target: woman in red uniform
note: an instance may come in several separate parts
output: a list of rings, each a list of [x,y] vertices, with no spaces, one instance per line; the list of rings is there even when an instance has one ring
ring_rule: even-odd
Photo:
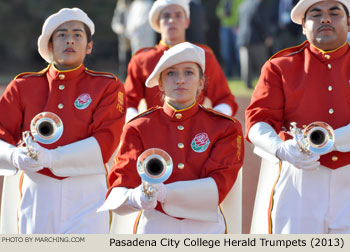
[[[196,102],[196,97],[204,87],[205,54],[204,50],[188,42],[184,42],[173,47],[166,51],[147,80],[146,86],[151,87],[159,85],[159,89],[163,92],[165,101],[163,106],[151,109],[135,118],[126,124],[123,130],[120,148],[115,158],[114,165],[109,174],[110,187],[106,201],[101,210],[111,209],[120,214],[126,214],[135,211],[141,211],[135,227],[134,233],[225,233],[226,226],[224,217],[219,206],[235,182],[238,172],[242,165],[244,152],[241,124],[237,120],[203,107]],[[167,152],[173,160],[173,170],[170,176],[164,183],[154,184],[155,193],[150,199],[144,194],[142,183],[136,168],[137,160],[140,154],[151,148],[158,148]]]
[[[120,81],[112,74],[89,71],[83,64],[86,55],[91,53],[93,45],[91,37],[94,33],[94,25],[90,18],[81,10],[77,8],[70,9],[65,8],[47,18],[38,41],[39,54],[51,65],[37,73],[25,73],[18,76],[9,84],[0,100],[0,169],[11,168],[21,172],[21,199],[18,211],[19,233],[109,233],[110,217],[108,213],[96,213],[97,207],[103,203],[107,189],[105,164],[109,160],[117,146],[125,119],[124,89]],[[29,157],[25,147],[15,147],[21,140],[23,131],[29,131],[32,118],[42,112],[50,112],[58,115],[64,126],[62,136],[54,143],[33,143],[32,145],[38,152],[37,160]],[[9,211],[16,212],[16,208]]]

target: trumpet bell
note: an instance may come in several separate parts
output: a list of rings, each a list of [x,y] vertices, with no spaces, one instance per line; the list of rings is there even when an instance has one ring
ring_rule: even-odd
[[[62,136],[63,130],[63,124],[60,118],[55,114],[51,112],[43,112],[38,114],[33,118],[31,122],[30,129],[32,135],[35,140],[41,143],[46,144],[50,144],[55,142]]]
[[[333,128],[328,124],[327,123],[318,121],[310,124],[303,130],[303,138],[305,143],[306,141],[307,145],[307,149],[312,152],[321,155],[326,153],[330,151],[334,145],[335,137]]]
[[[168,179],[172,172],[173,166],[173,162],[169,154],[163,150],[158,148],[152,148],[146,150],[138,157],[137,164],[137,169],[138,173],[142,180],[151,184],[161,183]]]

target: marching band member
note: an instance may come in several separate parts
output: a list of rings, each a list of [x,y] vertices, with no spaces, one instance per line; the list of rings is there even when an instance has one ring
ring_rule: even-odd
[[[146,82],[148,88],[158,86],[159,90],[164,93],[164,103],[162,107],[155,107],[134,118],[125,125],[121,139],[121,145],[114,160],[114,164],[108,176],[110,187],[106,201],[100,210],[112,209],[118,214],[126,214],[136,211],[141,211],[135,226],[134,233],[224,233],[226,226],[223,214],[218,207],[234,184],[238,173],[243,163],[244,150],[241,125],[236,119],[203,107],[195,100],[205,85],[205,50],[186,41],[170,48],[161,58]],[[173,172],[165,182],[154,185],[155,193],[153,197],[149,199],[143,192],[143,187],[136,168],[137,160],[140,154],[151,148],[158,148],[167,152],[173,160]]]
[[[96,209],[103,201],[108,188],[106,180],[107,171],[105,165],[112,155],[118,144],[125,118],[124,90],[121,82],[112,74],[92,71],[86,68],[83,63],[86,55],[90,54],[93,47],[92,37],[95,29],[94,24],[85,12],[77,8],[65,8],[47,18],[43,25],[42,32],[38,40],[38,50],[43,59],[49,63],[48,67],[38,73],[24,73],[17,76],[8,86],[0,99],[0,167],[14,167],[21,172],[20,189],[21,198],[18,213],[18,223],[19,233],[109,233],[110,217],[108,212],[96,213]],[[21,140],[22,132],[29,130],[31,121],[34,116],[43,111],[55,113],[62,121],[64,127],[62,136],[56,142],[49,144],[32,143],[32,145],[38,152],[38,160],[33,159],[26,155],[27,147],[15,147]]]
[[[148,108],[162,105],[161,94],[156,86],[151,88],[145,86],[146,81],[161,57],[165,51],[175,45],[186,41],[185,34],[190,22],[189,1],[183,0],[157,0],[154,3],[149,14],[149,21],[152,28],[161,35],[161,41],[154,47],[144,48],[138,51],[131,59],[128,66],[127,77],[124,85],[127,98],[127,110],[126,121],[139,114],[138,107],[141,99],[144,97]],[[206,103],[215,110],[230,116],[234,116],[238,110],[238,106],[229,88],[227,80],[216,58],[211,49],[204,45],[198,45],[205,50],[206,66],[205,75],[208,77],[206,86],[196,100],[201,104]]]
[[[279,175],[271,194],[269,214],[269,233],[350,233],[350,140],[350,120],[348,116],[350,112],[350,75],[349,71],[350,55],[350,49],[347,39],[350,21],[349,16],[350,0],[300,0],[291,12],[291,19],[302,27],[307,40],[301,45],[281,51],[275,55],[263,66],[260,78],[252,97],[251,103],[246,111],[246,129],[248,139],[263,152],[266,158],[277,159],[280,163]],[[301,152],[297,141],[285,133],[290,127],[292,122],[296,122],[298,127],[301,128],[317,121],[327,122],[334,130],[335,140],[333,150],[323,155]]]

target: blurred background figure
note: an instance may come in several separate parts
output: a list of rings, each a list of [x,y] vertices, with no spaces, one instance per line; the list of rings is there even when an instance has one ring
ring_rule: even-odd
[[[187,0],[189,3],[191,16],[190,17],[190,24],[186,31],[186,35],[187,41],[191,42],[192,43],[207,44],[207,39],[206,34],[208,30],[208,26],[207,11],[201,0]]]
[[[131,47],[131,51],[132,55],[137,52],[141,48],[154,46],[156,42],[156,34],[152,29],[148,21],[148,14],[153,4],[153,0],[133,0],[129,8],[128,15],[126,21],[126,25],[125,36],[129,39]]]
[[[269,25],[267,21],[268,14],[262,10],[266,1],[258,0],[244,0],[239,7],[239,27],[237,37],[237,43],[239,47],[239,53],[241,72],[241,79],[245,84],[248,89],[254,87],[252,82],[254,77],[259,75],[262,66],[269,56],[268,53],[267,46],[271,46],[273,42],[271,37],[268,33],[268,29]]]
[[[221,56],[223,60],[224,64],[224,70],[227,78],[233,77],[235,74],[238,78],[240,75],[239,56],[239,52],[237,44],[238,18],[238,8],[240,4],[243,0],[220,0],[217,6],[216,10],[216,14],[220,21],[220,46]]]
[[[269,10],[271,11],[270,16],[271,17],[270,24],[271,24],[270,28],[270,32],[274,38],[274,43],[272,49],[273,54],[283,49],[290,47],[295,46],[303,42],[306,38],[302,33],[301,26],[293,23],[290,17],[290,13],[292,8],[297,4],[298,0],[267,0],[270,1],[270,6]]]
[[[126,35],[126,29],[128,14],[132,0],[117,0],[116,9],[115,7],[114,13],[111,24],[112,29],[117,36],[118,40],[118,67],[117,71],[118,71],[120,77],[124,79],[126,75],[127,69],[127,65],[131,57],[131,47],[129,38]]]

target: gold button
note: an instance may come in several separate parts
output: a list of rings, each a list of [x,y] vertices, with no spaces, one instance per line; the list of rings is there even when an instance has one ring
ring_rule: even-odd
[[[338,161],[338,157],[336,156],[332,156],[332,161],[334,162]]]
[[[183,147],[184,149],[184,144],[182,143],[178,143],[178,148],[182,149]]]
[[[178,113],[174,116],[178,119],[181,119],[182,118],[182,114],[180,113]]]
[[[184,164],[183,163],[179,163],[178,166],[179,169],[184,169]]]
[[[333,114],[334,112],[335,111],[331,108],[330,110],[329,108],[329,114]]]
[[[59,85],[59,90],[63,90],[65,87],[64,85]]]
[[[328,61],[331,57],[330,55],[326,54],[325,57]]]
[[[331,87],[330,85],[328,88],[328,91],[332,91],[333,89],[332,85]]]
[[[180,125],[176,127],[178,128],[177,129],[182,131],[183,129],[184,131],[184,126]]]
[[[62,104],[58,104],[58,107],[59,109],[63,109],[64,105]]]
[[[331,64],[328,64],[328,68],[331,69],[332,68]]]
[[[60,80],[61,80],[65,79],[65,75],[63,74],[59,74],[59,76],[58,76]]]

